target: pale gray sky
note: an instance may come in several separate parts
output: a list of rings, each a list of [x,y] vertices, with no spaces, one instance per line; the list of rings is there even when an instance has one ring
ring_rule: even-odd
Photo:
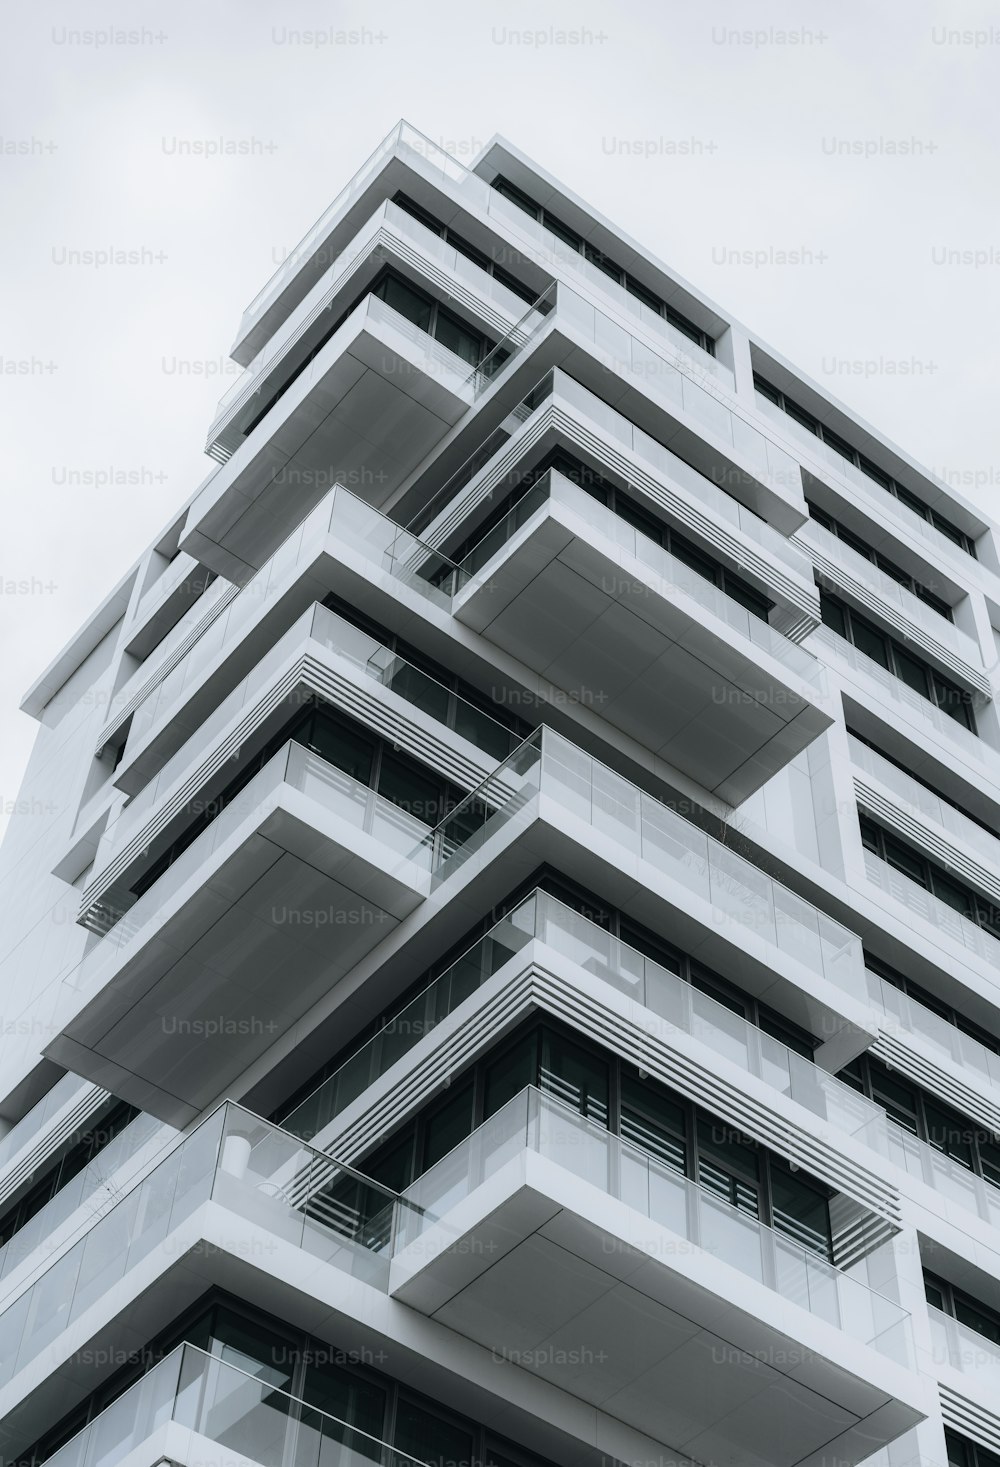
[[[0,91],[0,230],[4,252],[0,346],[6,484],[0,570],[4,673],[0,686],[0,812],[15,799],[36,725],[17,711],[19,696],[211,467],[200,450],[216,401],[231,380],[226,354],[244,305],[400,115],[466,160],[496,131],[504,134],[908,449],[993,513],[1000,479],[993,365],[1000,272],[998,189],[1000,14],[995,5],[899,0],[829,0],[808,6],[776,0],[625,0],[613,5],[515,3],[502,8],[396,0],[360,5],[250,0],[171,0],[171,4],[44,1],[7,10]],[[74,264],[86,252],[133,252],[134,263]],[[764,252],[767,264],[732,265],[730,251]],[[798,249],[807,264],[771,263]]]

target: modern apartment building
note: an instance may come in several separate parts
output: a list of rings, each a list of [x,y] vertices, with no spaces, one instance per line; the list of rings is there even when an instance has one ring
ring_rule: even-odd
[[[350,181],[245,312],[231,356],[244,368],[207,433],[214,468],[24,698],[39,734],[2,855],[0,1137],[0,1450],[4,1462],[59,1467],[413,1467],[651,1467],[683,1461],[714,1467],[1000,1467],[1000,541],[981,514],[515,148],[497,138],[468,170],[402,122]]]

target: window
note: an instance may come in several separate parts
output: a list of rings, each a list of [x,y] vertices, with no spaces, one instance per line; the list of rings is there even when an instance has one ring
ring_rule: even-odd
[[[117,1102],[97,1121],[93,1123],[57,1161],[43,1170],[23,1195],[0,1215],[0,1246],[6,1245],[114,1139],[140,1112],[124,1102]]]
[[[437,825],[466,797],[466,793],[404,753],[395,750],[373,732],[317,700],[293,716],[260,750],[248,757],[233,779],[212,800],[202,801],[198,813],[161,854],[134,880],[129,890],[134,899],[141,897],[235,798],[288,741],[299,743],[350,779],[374,789],[387,800],[431,828]]]
[[[1000,1054],[1000,1040],[965,1017],[949,1005],[930,993],[905,975],[866,952],[864,958],[866,967],[886,982],[897,988],[992,1052]]]
[[[370,296],[380,300],[474,366],[478,365],[496,344],[488,337],[477,331],[443,306],[433,297],[412,285],[394,271],[386,268],[366,291],[336,317],[304,357],[296,365],[250,421],[241,430],[245,438],[260,423],[360,304]]]
[[[959,723],[976,733],[972,693],[953,684],[920,658],[838,598],[820,588],[819,597],[823,623],[838,635],[850,642],[862,653],[877,663]]]
[[[929,1304],[954,1318],[961,1324],[973,1330],[996,1345],[1000,1345],[1000,1313],[968,1295],[937,1276],[925,1272],[924,1277],[926,1299]]]
[[[396,1019],[440,974],[449,973],[455,1003],[474,991],[511,957],[509,949],[502,941],[475,946],[501,918],[517,909],[532,892],[543,892],[700,991],[804,1057],[811,1058],[818,1043],[811,1035],[672,945],[553,870],[543,867],[507,896],[407,988],[390,1007],[357,1034],[318,1069],[270,1117],[277,1125],[377,1035],[383,1056],[395,1054]],[[491,1115],[533,1080],[543,1063],[537,1034],[493,1060],[484,1073],[484,1115]],[[595,1080],[587,1086],[586,1113],[600,1119],[607,1106],[606,1080]],[[409,1181],[409,1172],[400,1183],[381,1173],[379,1179],[397,1191]],[[550,1055],[547,1068],[554,1074],[558,1066]]]
[[[874,1056],[866,1053],[841,1070],[839,1078],[883,1107],[891,1121],[993,1186],[1000,1187],[1000,1148],[993,1134],[946,1106],[920,1087],[886,1066]]]
[[[478,332],[430,296],[391,271],[386,269],[369,293],[410,321],[420,330],[432,336],[449,350],[460,356],[472,366],[476,366],[494,345],[484,334]]]
[[[892,560],[870,546],[859,536],[812,502],[806,501],[810,516],[858,554],[875,565],[884,573],[905,587],[944,618],[951,621],[953,617],[951,606],[898,566]]]
[[[386,679],[386,686],[402,692],[440,722],[469,738],[498,760],[504,760],[533,730],[533,725],[520,717],[391,631],[332,593],[324,598],[322,605],[353,625],[366,632],[398,657]],[[440,686],[430,686],[418,673],[422,673]]]
[[[262,1393],[259,1385],[216,1377],[214,1394],[216,1406],[206,1432],[230,1453],[257,1461],[291,1462],[317,1456],[309,1412],[292,1405],[300,1400],[346,1424],[340,1432],[327,1436],[319,1459],[325,1462],[413,1461],[441,1467],[551,1467],[532,1453],[361,1361],[357,1353],[297,1330],[220,1291],[213,1289],[168,1329],[136,1351],[134,1359],[104,1383],[21,1456],[13,1467],[37,1467],[121,1396],[127,1388],[184,1341],[273,1389]],[[382,1456],[369,1438],[389,1444]]]
[[[715,355],[715,340],[686,316],[667,304],[654,292],[637,281],[611,258],[583,240],[582,236],[562,222],[547,209],[535,203],[529,196],[505,179],[498,176],[491,186],[504,197],[509,199],[569,248],[582,255],[606,275],[709,354]]]
[[[945,1437],[949,1467],[1000,1467],[1000,1456],[946,1428]]]
[[[431,213],[402,193],[397,193],[393,199],[393,203],[409,214],[455,249],[529,304],[534,302],[538,294],[499,265],[487,254],[474,246],[450,227],[445,225]]]
[[[631,1064],[563,1030],[555,1023],[530,1020],[517,1035],[472,1064],[463,1074],[460,1098],[436,1102],[412,1118],[397,1135],[357,1164],[365,1174],[399,1189],[417,1178],[427,1166],[416,1161],[411,1176],[390,1181],[387,1160],[401,1155],[425,1159],[438,1155],[442,1115],[447,1115],[448,1149],[531,1084],[648,1155],[660,1166],[698,1182],[720,1199],[830,1261],[833,1251],[829,1209],[830,1192],[822,1183],[795,1171],[752,1139],[655,1081],[639,1076]]]
[[[892,754],[868,737],[858,732],[856,728],[848,724],[847,730],[851,737],[870,748],[883,759],[902,771],[912,780],[921,785],[932,793],[942,802],[949,805],[971,821],[996,838],[1000,840],[1000,831],[954,799],[911,768],[907,763]]]
[[[1000,910],[987,898],[953,877],[911,846],[881,826],[870,817],[859,812],[859,822],[863,846],[868,850],[993,936],[1000,939]]]
[[[462,562],[481,544],[495,527],[514,510],[547,471],[555,470],[608,508],[611,512],[708,581],[717,586],[756,617],[766,622],[774,604],[764,594],[659,518],[627,490],[617,488],[590,467],[563,448],[555,448],[525,474],[516,487],[508,493],[462,542],[448,553],[451,560]]]
[[[874,464],[774,385],[758,374],[754,372],[754,385],[757,392],[857,467],[868,477],[975,559],[977,554],[974,539],[945,517],[932,509],[914,493],[900,485],[893,477]]]

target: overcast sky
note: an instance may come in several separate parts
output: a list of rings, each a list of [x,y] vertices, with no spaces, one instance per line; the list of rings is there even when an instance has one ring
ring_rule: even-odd
[[[998,206],[1000,11],[986,4],[851,0],[812,4],[631,0],[611,5],[380,3],[358,6],[295,0],[173,0],[168,4],[38,1],[6,11],[0,95],[0,216],[4,253],[0,339],[5,495],[0,574],[4,659],[0,696],[0,801],[14,801],[36,726],[16,706],[28,686],[212,466],[201,450],[216,402],[235,370],[226,356],[244,305],[400,116],[466,160],[499,131],[917,456],[992,513],[1000,480],[995,347],[1000,251]],[[131,252],[131,263],[83,264],[86,253]],[[731,253],[748,251],[762,264],[733,265]]]

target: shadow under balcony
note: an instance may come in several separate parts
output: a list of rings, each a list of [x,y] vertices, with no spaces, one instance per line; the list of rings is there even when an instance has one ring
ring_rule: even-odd
[[[460,564],[460,583],[453,602],[456,617],[578,699],[731,804],[746,799],[831,725],[820,662],[807,651],[551,469],[485,537]]]
[[[912,1427],[930,1410],[927,1386],[914,1374],[909,1316],[898,1304],[539,1091],[528,1087],[405,1191],[398,1221],[388,1287],[391,1295],[448,1327],[697,1460],[787,1467],[824,1461],[859,1462]]]
[[[299,744],[283,747],[91,949],[66,980],[79,996],[75,1011],[45,1050],[48,1057],[174,1125],[186,1124],[424,899],[428,880],[427,826]]]

